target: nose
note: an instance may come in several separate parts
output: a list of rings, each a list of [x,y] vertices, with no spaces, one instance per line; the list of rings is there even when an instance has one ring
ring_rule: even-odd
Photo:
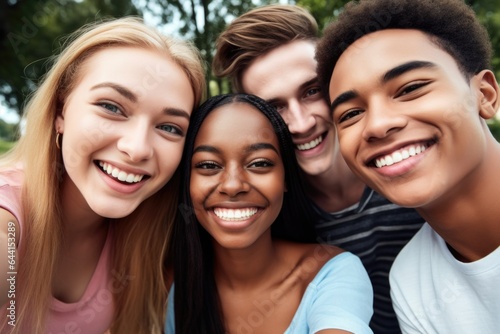
[[[244,175],[244,171],[241,170],[239,166],[227,166],[221,174],[221,177],[219,187],[219,192],[224,194],[230,197],[234,197],[239,194],[244,193],[249,191],[249,184],[246,179]]]
[[[138,162],[150,159],[153,155],[153,146],[151,132],[150,128],[146,122],[137,122],[126,128],[124,132],[118,140],[117,145],[118,150],[127,155],[132,162]]]
[[[388,136],[399,131],[407,125],[408,120],[401,110],[397,110],[389,103],[383,103],[377,102],[368,107],[365,113],[364,122],[363,139],[366,141],[371,142],[388,137]]]
[[[289,130],[292,134],[303,134],[308,132],[312,128],[316,125],[316,120],[310,109],[303,105],[298,101],[294,100],[289,102],[288,107],[283,117],[288,126]]]

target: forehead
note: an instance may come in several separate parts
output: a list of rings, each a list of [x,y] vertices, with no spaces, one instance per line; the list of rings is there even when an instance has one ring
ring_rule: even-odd
[[[338,60],[334,68],[330,82],[330,90],[338,88],[343,82],[349,82],[351,78],[357,78],[362,77],[366,80],[372,76],[379,77],[388,70],[407,62],[412,61],[425,61],[434,63],[443,68],[453,71],[458,70],[458,66],[454,58],[432,41],[430,37],[421,31],[409,29],[389,29],[375,32],[362,37],[349,46]]]
[[[74,85],[86,89],[104,82],[111,82],[118,83],[130,90],[137,95],[139,101],[160,101],[190,111],[194,103],[194,93],[188,77],[181,67],[168,55],[155,50],[136,47],[119,46],[101,49],[84,61],[78,75],[79,77]]]
[[[258,142],[270,142],[277,145],[278,140],[271,123],[261,112],[254,107],[246,103],[240,102],[234,102],[217,108],[210,113],[204,120],[195,139],[195,146],[211,143],[216,145],[233,146],[246,145]]]
[[[316,77],[315,43],[313,41],[299,40],[280,46],[257,58],[253,61],[243,73],[242,78],[242,86],[245,92],[257,95],[265,99],[273,98],[272,94],[279,94],[282,90],[295,89],[304,83]]]

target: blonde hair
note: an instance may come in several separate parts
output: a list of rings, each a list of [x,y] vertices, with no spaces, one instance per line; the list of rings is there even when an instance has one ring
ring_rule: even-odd
[[[276,48],[296,40],[307,40],[316,41],[318,37],[318,25],[313,16],[305,9],[299,6],[291,5],[274,4],[255,8],[235,19],[219,36],[216,42],[216,52],[212,66],[214,74],[218,77],[229,77],[233,88],[237,92],[242,92],[241,79],[243,73],[255,59],[267,53]]]
[[[62,227],[60,183],[64,167],[61,155],[55,144],[55,120],[57,113],[61,111],[66,98],[77,83],[83,62],[102,48],[118,46],[130,46],[153,50],[164,54],[180,66],[189,78],[195,99],[195,107],[202,101],[205,90],[204,66],[199,53],[190,43],[161,35],[156,30],[146,26],[140,19],[129,17],[86,25],[70,36],[62,53],[55,58],[54,64],[26,107],[26,129],[15,148],[4,157],[0,163],[3,167],[21,162],[24,168],[23,199],[24,221],[23,240],[19,250],[20,264],[18,270],[18,282],[16,319],[15,333],[35,332],[44,326],[46,313],[51,297],[51,285],[55,264],[62,240]],[[113,226],[113,242],[111,276],[127,278],[119,292],[114,293],[115,313],[111,328],[111,333],[161,333],[167,295],[163,264],[172,223],[175,216],[179,183],[177,171],[170,181],[159,191],[146,200],[129,216],[109,221]]]

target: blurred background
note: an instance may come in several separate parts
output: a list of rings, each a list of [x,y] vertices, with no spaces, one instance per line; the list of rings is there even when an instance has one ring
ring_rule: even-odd
[[[0,0],[0,154],[9,148],[17,140],[22,123],[23,106],[27,98],[36,87],[41,77],[50,66],[50,57],[59,52],[65,36],[84,24],[110,17],[119,17],[132,15],[142,17],[148,25],[159,27],[162,32],[193,41],[201,51],[207,62],[207,87],[209,96],[229,92],[231,88],[227,81],[218,79],[213,76],[210,67],[214,52],[214,41],[224,27],[236,17],[254,7],[272,3],[287,3],[300,5],[308,9],[318,21],[321,30],[340,13],[347,0],[283,0],[277,1],[253,0],[104,0]],[[487,28],[494,47],[493,65],[497,78],[500,79],[500,0],[466,0]],[[488,123],[496,138],[500,141],[500,117]]]

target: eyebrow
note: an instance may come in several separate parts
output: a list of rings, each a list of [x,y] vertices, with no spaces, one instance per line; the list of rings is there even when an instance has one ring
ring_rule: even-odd
[[[330,110],[332,111],[339,105],[353,99],[357,98],[360,95],[354,90],[350,90],[342,93],[338,96],[335,99],[331,104],[331,108]]]
[[[164,113],[168,115],[186,118],[188,120],[190,120],[190,116],[189,113],[182,109],[174,108],[165,108],[163,111]]]
[[[432,62],[422,61],[411,61],[400,65],[390,70],[385,73],[382,79],[382,83],[387,83],[387,82],[396,78],[408,72],[419,69],[424,68],[434,68],[438,66]]]
[[[275,146],[269,143],[257,143],[250,145],[246,150],[245,148],[245,152],[252,152],[265,149],[269,149],[274,151],[278,154],[279,154],[278,150],[275,147]]]
[[[111,88],[118,92],[121,95],[135,104],[137,101],[137,97],[132,91],[125,87],[121,85],[111,82],[104,82],[91,87],[91,90],[102,88]],[[190,116],[189,113],[182,109],[174,108],[170,108],[168,107],[163,109],[163,113],[168,115],[186,118],[188,120],[190,120]]]
[[[256,143],[247,147],[245,150],[246,153],[252,152],[265,149],[269,149],[274,151],[278,154],[279,154],[278,150],[274,147],[274,145],[267,143]],[[220,153],[220,150],[213,146],[207,145],[201,145],[197,147],[193,150],[193,154],[200,152],[217,153],[215,154]]]
[[[214,146],[206,145],[200,145],[193,150],[193,154],[200,152],[217,153],[221,152],[216,148]]]
[[[92,90],[100,88],[111,88],[118,92],[121,95],[129,100],[133,102],[137,102],[137,96],[131,91],[127,88],[118,84],[110,82],[104,82],[91,87],[91,91]]]
[[[435,68],[438,66],[432,62],[422,61],[411,61],[406,63],[399,65],[389,70],[382,76],[381,81],[380,79],[382,85],[408,72],[423,68]],[[359,93],[354,90],[350,90],[340,94],[337,98],[335,98],[331,104],[331,112],[339,105],[353,99],[359,97]]]

